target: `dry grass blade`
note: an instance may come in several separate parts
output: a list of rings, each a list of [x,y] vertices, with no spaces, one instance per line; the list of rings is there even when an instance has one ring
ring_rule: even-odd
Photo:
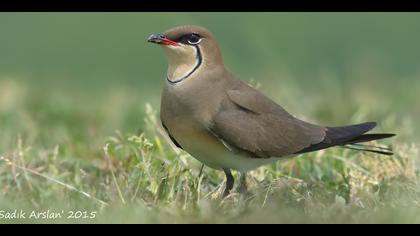
[[[120,187],[118,183],[115,175],[114,168],[110,159],[109,153],[108,150],[108,144],[106,144],[104,148],[105,157],[107,164],[109,167],[112,177],[113,181],[116,186],[119,197],[122,203],[125,205],[126,203],[125,199],[123,195]]]
[[[76,188],[75,187],[53,178],[44,174],[38,172],[34,170],[18,165],[6,158],[2,156],[1,158],[0,156],[0,161],[4,161],[7,165],[13,166],[13,167],[35,175],[46,179],[62,186],[70,190],[77,192],[90,199],[91,199],[104,206],[109,206],[109,204],[104,201],[97,198],[83,191]]]

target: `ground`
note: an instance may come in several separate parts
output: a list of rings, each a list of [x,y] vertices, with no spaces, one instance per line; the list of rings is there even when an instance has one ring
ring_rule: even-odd
[[[331,98],[323,98],[315,102],[308,96],[303,101],[311,101],[317,105],[307,117],[322,117],[323,113],[351,113],[352,107],[358,107],[348,122],[353,123],[371,119],[379,120],[378,132],[386,131],[399,133],[396,138],[373,143],[393,147],[395,156],[384,156],[337,148],[301,155],[291,160],[261,167],[251,172],[248,178],[250,193],[246,195],[234,193],[223,201],[220,197],[224,182],[224,173],[205,167],[200,177],[201,164],[183,151],[176,148],[165,135],[159,124],[157,108],[147,103],[132,103],[121,94],[130,94],[130,88],[120,92],[121,99],[96,98],[94,107],[88,102],[82,104],[75,102],[67,92],[38,95],[36,101],[24,85],[6,79],[1,85],[2,103],[2,121],[5,125],[1,134],[2,149],[0,164],[1,197],[0,202],[0,217],[2,222],[39,222],[39,219],[5,219],[7,213],[19,208],[27,212],[64,212],[64,216],[46,220],[50,222],[119,222],[160,223],[164,222],[225,223],[260,222],[278,223],[313,222],[320,223],[419,222],[419,200],[420,194],[418,180],[418,145],[413,141],[409,131],[418,127],[409,127],[417,123],[408,117],[397,117],[393,111],[377,112],[364,104],[375,103],[366,98],[363,105],[352,99],[336,110],[336,105],[326,105]],[[107,136],[102,136],[110,128],[131,116],[138,117],[139,129],[124,133],[118,130]],[[71,214],[79,211],[77,219]],[[294,102],[297,107],[302,100]],[[82,94],[77,99],[84,99]],[[94,213],[93,219],[88,218]]]

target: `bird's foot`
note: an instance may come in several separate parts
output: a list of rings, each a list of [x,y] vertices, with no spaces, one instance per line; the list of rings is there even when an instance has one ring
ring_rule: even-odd
[[[232,175],[230,170],[228,169],[224,169],[224,170],[226,177],[226,184],[225,189],[223,194],[223,198],[226,198],[230,193],[234,185],[234,180],[233,175]]]
[[[244,195],[249,193],[248,190],[246,179],[246,173],[241,173],[241,179],[239,189],[239,193],[244,194]]]

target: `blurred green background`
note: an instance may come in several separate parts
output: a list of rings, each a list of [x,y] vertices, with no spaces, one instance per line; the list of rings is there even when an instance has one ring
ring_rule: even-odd
[[[177,25],[196,24],[204,26],[214,32],[221,45],[226,62],[232,69],[244,77],[255,76],[263,77],[268,73],[278,73],[279,66],[286,65],[297,78],[311,81],[319,75],[321,69],[330,68],[342,79],[353,79],[354,66],[363,64],[367,67],[374,67],[376,62],[385,68],[388,76],[398,80],[417,74],[420,61],[420,49],[417,45],[420,35],[419,14],[399,13],[164,13],[1,13],[0,17],[1,41],[0,69],[2,74],[44,83],[82,83],[98,87],[98,83],[126,83],[148,89],[157,89],[161,85],[165,62],[156,48],[145,43],[145,39],[153,32],[162,31]]]
[[[420,107],[417,102],[420,76],[420,24],[420,14],[410,13],[0,13],[0,117],[2,130],[13,127],[13,133],[25,132],[30,118],[42,130],[40,139],[55,124],[54,131],[67,126],[71,132],[77,132],[83,142],[90,136],[83,132],[91,127],[100,126],[104,136],[116,130],[133,131],[141,128],[144,105],[147,101],[157,108],[166,70],[166,60],[160,48],[145,42],[150,33],[160,32],[177,25],[194,24],[205,26],[214,33],[220,44],[226,65],[239,77],[246,81],[254,80],[262,85],[261,90],[299,116],[325,124],[339,125],[354,121],[354,115],[361,110],[367,112],[366,119],[381,121],[386,116],[392,116],[397,126],[404,123],[410,138],[414,137],[417,126],[412,123],[420,118]],[[13,140],[7,137],[2,138],[2,143]]]
[[[150,103],[155,110],[159,109],[161,87],[165,84],[166,60],[160,47],[145,42],[149,35],[178,25],[193,24],[207,27],[218,39],[226,65],[241,79],[258,85],[260,90],[302,119],[326,125],[342,125],[366,121],[378,121],[377,132],[396,132],[398,137],[380,143],[393,145],[398,155],[391,161],[407,160],[406,170],[391,175],[411,180],[407,183],[389,185],[404,188],[418,182],[418,155],[420,108],[420,13],[0,13],[0,155],[13,161],[82,189],[112,204],[119,201],[122,196],[135,192],[132,203],[138,207],[138,202],[171,204],[185,201],[174,194],[176,184],[168,186],[169,197],[159,196],[160,185],[172,169],[176,180],[182,175],[180,189],[196,186],[195,170],[199,171],[199,164],[188,157],[192,164],[179,158],[153,130],[146,136],[153,141],[153,169],[145,158],[135,162],[132,158],[138,154],[136,141],[127,141],[126,136],[155,128],[151,121],[157,113],[150,109],[146,117],[145,104]],[[298,179],[324,186],[321,192],[344,197],[351,202],[353,185],[343,182],[340,176],[347,176],[355,164],[341,168],[342,163],[333,159],[334,155],[354,158],[361,167],[366,160],[374,162],[382,159],[372,159],[367,155],[360,159],[340,149],[332,149],[326,152],[309,154],[302,158],[297,171],[287,165],[282,169],[276,165],[265,167],[254,173],[268,183],[283,178]],[[23,202],[31,207],[50,206],[52,201],[78,207],[90,204],[89,208],[95,208],[95,203],[41,178],[31,177],[6,165],[0,165],[0,206],[21,206]],[[223,179],[221,173],[207,170],[202,189],[193,187],[189,196],[200,196],[213,190]],[[118,172],[110,174],[109,169],[91,159],[104,161],[104,144],[111,142],[121,153],[114,156]],[[361,198],[368,203],[378,196],[377,188],[384,189],[381,181],[372,191],[364,187],[369,197]],[[142,164],[150,174],[139,182],[143,186],[137,195],[139,187],[131,175],[142,174]],[[300,197],[289,196],[287,191],[281,191],[289,201],[301,203]],[[418,205],[417,185],[408,191]],[[382,167],[364,167],[372,173],[381,173]],[[311,196],[312,187],[304,187],[301,195]],[[334,208],[330,219],[337,217]],[[123,194],[113,183],[121,186]],[[384,193],[392,199],[395,195]],[[354,213],[349,212],[344,221]]]
[[[320,122],[338,124],[349,122],[349,115],[353,113],[349,99],[358,101],[357,106],[364,102],[383,115],[388,111],[402,116],[420,117],[420,107],[415,103],[420,75],[420,24],[420,14],[410,13],[0,13],[0,76],[3,106],[7,106],[6,100],[19,99],[26,94],[34,104],[40,95],[49,97],[52,107],[60,110],[60,105],[87,106],[86,110],[98,108],[102,100],[104,106],[116,109],[110,116],[120,114],[118,107],[131,102],[137,104],[141,111],[145,102],[150,102],[155,106],[159,105],[160,90],[163,85],[166,71],[166,60],[160,48],[146,43],[146,39],[151,33],[160,32],[177,25],[194,24],[205,26],[214,33],[221,46],[225,62],[232,71],[245,81],[254,80],[262,84],[261,90],[293,112],[303,115],[311,114],[313,99],[334,96],[337,107],[344,108],[342,113],[335,114],[327,111],[332,107],[325,103],[325,109],[312,118]],[[124,121],[108,129],[132,130],[138,126],[139,119],[137,111],[124,111]],[[13,87],[25,94],[13,94]],[[300,107],[293,106],[295,99],[300,101]],[[300,96],[311,97],[306,100]]]

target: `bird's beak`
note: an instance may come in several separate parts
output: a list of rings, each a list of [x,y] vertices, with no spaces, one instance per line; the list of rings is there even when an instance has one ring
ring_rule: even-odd
[[[153,34],[148,37],[147,42],[155,43],[158,44],[166,46],[179,46],[179,43],[173,41],[167,38],[162,34],[160,33],[156,33],[158,34]]]

